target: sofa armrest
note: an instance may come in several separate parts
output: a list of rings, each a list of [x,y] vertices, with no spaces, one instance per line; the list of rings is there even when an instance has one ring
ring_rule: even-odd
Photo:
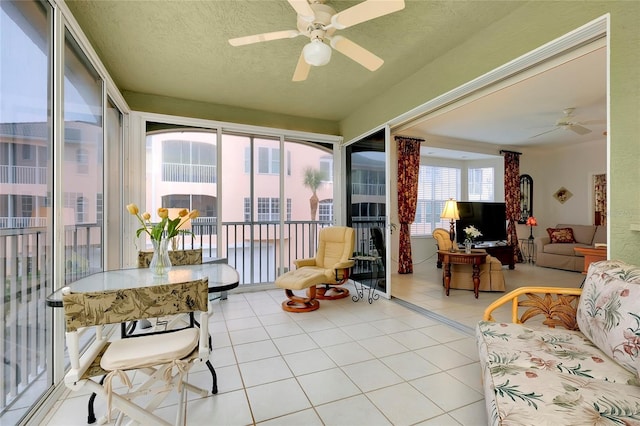
[[[548,244],[550,244],[551,240],[550,237],[546,236],[542,236],[540,237],[535,237],[534,241],[536,248],[536,252],[540,253],[544,251],[544,246]]]
[[[540,315],[546,318],[541,322],[551,328],[558,326],[571,330],[577,330],[576,314],[577,306],[582,289],[578,288],[536,287],[521,287],[506,294],[495,301],[485,309],[483,317],[484,321],[494,321],[492,314],[497,308],[510,302],[512,311],[511,322],[516,323],[523,323],[530,319]],[[527,308],[520,316],[518,311],[520,307]],[[519,296],[524,296],[521,301]]]

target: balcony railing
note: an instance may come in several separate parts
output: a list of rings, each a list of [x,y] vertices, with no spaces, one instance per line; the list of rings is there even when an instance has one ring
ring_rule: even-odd
[[[4,280],[4,303],[0,304],[0,318],[4,319],[0,330],[0,353],[4,353],[4,359],[0,366],[0,377],[4,378],[0,388],[0,413],[18,401],[19,397],[46,371],[46,318],[50,317],[45,306],[45,298],[52,290],[50,271],[46,270],[47,260],[51,253],[45,228],[16,227],[11,229],[0,229],[0,272]],[[217,247],[218,230],[215,223],[208,223],[204,217],[200,223],[193,223],[193,235],[180,237],[179,246],[183,248],[202,248],[204,259],[223,257],[240,273],[240,285],[247,286],[273,282],[280,273],[292,269],[294,259],[316,256],[318,231],[323,227],[330,226],[330,222],[290,221],[284,222],[282,248],[281,247],[279,222],[224,222],[221,227],[222,248]],[[65,283],[69,283],[103,269],[101,245],[102,238],[100,226],[90,224],[65,227]],[[358,221],[353,224],[356,234],[355,254],[369,255],[375,250],[371,242],[370,228],[374,226],[384,227],[384,221]],[[369,274],[370,263],[356,264],[352,277]],[[283,271],[279,270],[281,260],[284,266]]]
[[[382,183],[377,184],[367,183],[359,183],[355,182],[357,183],[352,183],[352,195],[357,195],[380,196],[384,196],[386,191],[386,184]]]
[[[208,165],[173,163],[162,163],[162,179],[166,182],[182,182],[205,183],[216,183],[216,166]]]
[[[16,166],[0,165],[0,183],[9,184],[46,184],[47,180],[47,174],[48,170],[46,167],[24,166]]]

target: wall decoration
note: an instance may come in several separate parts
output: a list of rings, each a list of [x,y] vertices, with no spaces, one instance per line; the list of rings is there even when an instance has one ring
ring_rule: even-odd
[[[524,224],[529,217],[533,216],[533,180],[531,176],[527,174],[522,174],[524,175],[520,175],[520,217],[518,223]]]
[[[572,197],[573,194],[567,189],[563,187],[562,187],[556,191],[553,195],[554,198],[562,204]]]

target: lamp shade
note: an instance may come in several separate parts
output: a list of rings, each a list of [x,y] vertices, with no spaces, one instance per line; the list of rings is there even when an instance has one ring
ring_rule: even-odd
[[[529,226],[538,226],[536,218],[532,216],[531,216],[527,218],[526,225]]]
[[[441,218],[458,220],[459,219],[460,219],[458,210],[457,206],[457,202],[453,199],[450,199],[445,202],[445,204],[444,208],[440,216]]]
[[[311,39],[311,42],[304,46],[303,51],[304,60],[310,65],[315,66],[319,66],[326,65],[330,60],[332,51],[331,47],[326,44],[319,38]]]

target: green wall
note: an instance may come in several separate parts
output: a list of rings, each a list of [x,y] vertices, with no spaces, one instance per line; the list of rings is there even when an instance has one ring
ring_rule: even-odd
[[[264,111],[186,100],[127,91],[121,92],[127,103],[132,110],[196,118],[217,121],[300,131],[332,135],[339,135],[339,123],[332,121],[315,119],[285,115]]]
[[[631,224],[640,224],[640,106],[640,2],[624,1],[595,2],[587,1],[536,1],[526,3],[515,11],[428,65],[354,112],[341,123],[341,135],[348,141],[420,105],[567,33],[605,14],[610,13],[610,96],[609,211],[609,243],[611,258],[623,260],[636,265],[640,264],[640,231],[630,231]],[[567,164],[579,174],[579,165]]]

